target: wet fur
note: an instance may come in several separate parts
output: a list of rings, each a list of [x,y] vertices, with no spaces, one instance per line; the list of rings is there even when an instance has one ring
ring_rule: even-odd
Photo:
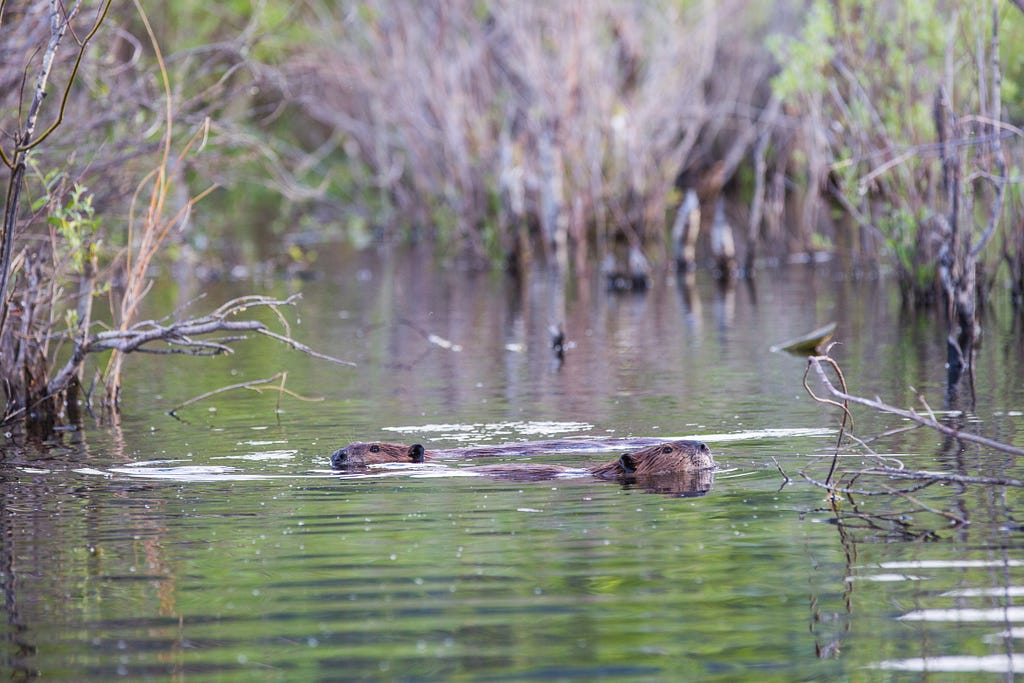
[[[423,462],[425,458],[433,457],[433,452],[425,451],[420,444],[409,445],[384,442],[354,442],[334,452],[331,457],[332,468],[339,469],[358,468],[376,464],[399,463],[410,463]]]
[[[715,463],[709,448],[701,441],[680,440],[660,443],[625,454],[614,460],[589,470],[592,475],[601,478],[627,478],[686,473],[714,469]],[[384,442],[356,442],[334,452],[331,457],[331,465],[336,469],[357,468],[375,464],[398,463],[418,463],[437,456],[437,452],[427,451],[419,444],[408,445]],[[542,479],[551,478],[568,469],[557,466],[510,463],[506,464],[474,468],[486,475],[519,479]],[[489,455],[508,455],[511,448],[514,454],[528,454],[544,452],[539,444],[564,442],[539,442],[532,444],[525,444],[519,449],[512,447],[482,448]]]
[[[591,474],[603,478],[639,477],[686,473],[715,468],[716,466],[709,448],[701,441],[679,440],[648,447],[638,451],[622,455],[616,460],[591,469]]]

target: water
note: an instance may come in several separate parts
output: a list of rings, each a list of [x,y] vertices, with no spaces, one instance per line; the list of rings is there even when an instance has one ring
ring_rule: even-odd
[[[295,335],[311,346],[358,363],[355,369],[324,364],[263,340],[246,341],[231,358],[201,359],[136,357],[129,360],[123,420],[68,435],[57,448],[7,447],[0,486],[4,604],[0,659],[14,680],[39,674],[50,680],[636,680],[993,680],[1020,670],[1024,563],[1019,488],[935,486],[908,495],[844,500],[839,524],[822,491],[800,477],[825,478],[837,427],[836,411],[813,403],[801,386],[805,360],[767,350],[773,344],[834,319],[838,322],[836,355],[854,392],[920,407],[911,386],[936,410],[979,432],[1024,446],[1021,324],[1001,297],[988,313],[974,396],[946,392],[941,323],[902,312],[887,282],[840,282],[824,267],[763,271],[754,285],[724,292],[700,273],[692,290],[661,278],[646,296],[609,297],[597,281],[563,283],[542,273],[518,283],[499,276],[435,270],[417,255],[323,255],[325,277],[308,283],[269,283],[274,295],[301,288],[306,298],[292,318]],[[434,447],[585,435],[699,437],[709,442],[722,468],[706,496],[682,497],[587,478],[521,483],[460,475],[458,461],[339,477],[328,469],[329,452],[353,439],[417,440]],[[887,436],[871,446],[913,468],[992,476],[1021,476],[1013,457],[916,429]],[[179,422],[164,412],[205,391],[282,371],[294,396],[240,389],[182,408]],[[898,419],[856,410],[855,433],[864,438],[906,425]],[[549,349],[549,324],[563,322],[571,346],[560,368]],[[580,466],[608,455],[545,455],[529,460]],[[158,305],[170,308],[196,294],[184,287]],[[858,454],[841,462],[848,471],[864,464]],[[861,479],[864,489],[903,484]],[[209,307],[231,293],[214,291]]]

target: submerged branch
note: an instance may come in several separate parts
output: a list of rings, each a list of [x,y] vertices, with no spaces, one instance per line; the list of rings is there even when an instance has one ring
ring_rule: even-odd
[[[829,379],[823,369],[822,362],[834,364],[834,360],[827,356],[813,356],[808,359],[809,367],[813,368],[821,381],[832,395],[846,402],[853,403],[867,407],[877,411],[893,414],[937,431],[950,437],[975,443],[1011,454],[1018,455],[1024,455],[1024,449],[976,434],[951,427],[911,410],[901,409],[882,402],[879,398],[869,399],[847,393],[834,386]],[[835,403],[827,400],[823,402]]]
[[[852,474],[882,476],[898,479],[917,480],[924,480],[930,483],[945,482],[949,483],[995,485],[1001,486],[1024,487],[1024,480],[1011,478],[962,475],[920,470],[908,470],[879,466],[856,471]]]
[[[843,486],[837,486],[835,483],[818,481],[808,476],[804,473],[800,472],[800,476],[808,482],[815,486],[826,489],[832,494],[838,493],[850,495],[871,496],[875,496],[912,493],[937,483],[939,483],[935,480],[928,480],[920,484],[904,489],[891,489],[879,490],[859,489]]]

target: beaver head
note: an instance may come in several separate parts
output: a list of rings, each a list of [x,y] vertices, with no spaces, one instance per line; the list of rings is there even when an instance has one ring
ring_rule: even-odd
[[[422,463],[424,459],[424,447],[419,444],[408,445],[382,442],[355,442],[334,452],[331,456],[331,466],[336,469],[357,468],[374,464],[393,463]]]
[[[678,440],[656,445],[634,452],[625,454],[613,461],[592,469],[592,475],[607,478],[631,478],[639,476],[651,476],[688,473],[716,468],[716,464],[707,445],[700,441]]]

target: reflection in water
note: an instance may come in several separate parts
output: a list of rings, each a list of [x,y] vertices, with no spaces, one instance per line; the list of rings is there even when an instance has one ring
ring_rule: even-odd
[[[382,251],[342,256],[305,288],[298,336],[312,346],[359,361],[358,369],[327,368],[282,349],[255,344],[198,369],[194,358],[128,363],[126,412],[113,430],[92,425],[29,457],[7,448],[0,474],[0,585],[4,594],[0,662],[16,676],[79,680],[169,678],[242,681],[256,679],[734,680],[856,678],[873,666],[1008,671],[1023,624],[1017,611],[1024,558],[1015,490],[944,486],[901,497],[845,499],[839,520],[823,503],[824,493],[797,478],[782,489],[772,457],[789,473],[826,470],[838,422],[801,390],[802,361],[767,348],[829,320],[837,320],[837,357],[860,393],[917,406],[917,391],[940,406],[947,386],[943,325],[902,312],[877,281],[845,283],[814,267],[757,272],[757,291],[742,281],[724,291],[700,271],[677,284],[660,273],[643,295],[608,296],[600,279],[533,270],[517,279],[436,269],[429,258]],[[530,456],[524,464],[565,467],[567,476],[527,482],[480,476],[470,462],[396,466],[351,475],[329,471],[329,453],[349,441],[395,438],[395,432],[427,435],[436,448],[542,438],[697,437],[710,443],[721,466],[708,496],[679,497],[708,490],[710,480],[608,482],[581,474],[599,456],[562,453]],[[977,396],[957,422],[1006,441],[1024,432],[1024,343],[998,303],[975,365]],[[916,467],[987,476],[1015,471],[1012,458],[905,430],[885,416],[857,414],[858,436],[889,433],[876,449]],[[227,393],[189,408],[189,424],[172,421],[162,411],[195,395],[287,367],[289,389],[323,402]],[[567,340],[561,368],[553,364],[550,327],[561,324]],[[947,511],[970,524],[951,525]],[[962,621],[966,614],[998,620]]]
[[[714,479],[714,470],[702,470],[697,472],[668,475],[645,476],[627,477],[622,482],[626,488],[636,488],[647,493],[685,497],[696,497],[705,495],[712,487]]]
[[[938,656],[897,660],[890,660],[879,662],[874,668],[885,670],[923,672],[969,673],[973,672],[1002,673],[1012,674],[1024,671],[1024,655],[1010,653],[1003,655],[973,656],[966,655],[954,656]]]

